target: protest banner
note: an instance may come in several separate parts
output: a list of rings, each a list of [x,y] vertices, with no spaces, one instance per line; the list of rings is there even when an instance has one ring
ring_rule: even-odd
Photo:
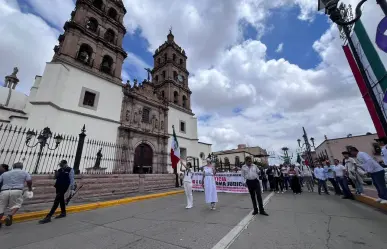
[[[246,186],[245,181],[241,174],[242,173],[217,173],[215,176],[216,186],[217,192],[236,193],[248,193],[248,190]],[[203,176],[202,172],[195,172],[193,175],[193,185],[192,187],[193,191],[205,191],[202,187],[202,180]]]

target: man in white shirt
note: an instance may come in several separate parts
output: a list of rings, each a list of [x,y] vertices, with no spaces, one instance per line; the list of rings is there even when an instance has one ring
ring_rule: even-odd
[[[336,180],[341,187],[342,188],[343,196],[344,194],[343,199],[354,199],[354,198],[348,186],[348,182],[346,176],[347,172],[346,171],[346,167],[341,164],[340,163],[338,159],[335,159],[334,162],[334,167],[333,169],[335,173],[336,179]]]
[[[357,148],[353,147],[351,147],[349,152],[353,155],[351,156],[356,156],[362,167],[366,172],[370,174],[374,185],[378,193],[379,199],[377,199],[377,201],[383,204],[387,204],[387,191],[385,179],[384,177],[385,173],[384,169],[370,156],[367,153],[363,152],[359,152]]]
[[[261,193],[261,189],[259,181],[259,172],[260,172],[257,166],[253,164],[252,165],[252,161],[251,157],[247,157],[246,156],[245,161],[246,164],[242,166],[241,173],[245,180],[252,200],[254,211],[253,210],[253,215],[259,214],[258,213],[258,209],[259,206],[259,213],[262,215],[268,216],[264,209]],[[258,206],[257,208],[257,199],[258,201]]]
[[[316,177],[318,181],[318,192],[320,196],[321,194],[321,187],[325,188],[324,189],[324,191],[328,196],[329,194],[327,187],[326,180],[327,178],[325,170],[322,166],[323,165],[319,163],[318,165],[319,166],[314,169],[315,178]]]

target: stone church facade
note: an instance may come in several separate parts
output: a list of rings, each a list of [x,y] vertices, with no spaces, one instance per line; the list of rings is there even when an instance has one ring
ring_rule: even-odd
[[[40,130],[47,126],[54,132],[76,136],[85,124],[88,138],[119,144],[124,149],[116,153],[118,157],[125,158],[125,164],[118,163],[112,171],[123,173],[171,173],[169,151],[173,124],[180,144],[182,158],[190,161],[199,167],[203,163],[199,155],[211,153],[211,145],[199,142],[197,134],[197,120],[191,109],[191,92],[188,83],[189,73],[186,68],[187,58],[184,50],[175,43],[172,31],[168,33],[167,40],[154,52],[154,69],[147,69],[149,78],[141,83],[135,81],[131,84],[124,84],[121,78],[122,66],[127,54],[121,45],[126,32],[123,21],[126,10],[121,0],[76,0],[76,8],[72,11],[70,20],[64,24],[64,33],[58,37],[59,45],[55,46],[53,59],[46,66],[42,76],[37,75],[29,96],[17,99],[14,87],[9,85],[0,90],[0,95],[8,99],[6,107],[0,109],[0,122],[22,124],[29,128]],[[20,112],[17,121],[15,117],[17,112]],[[13,111],[11,116],[9,110]]]

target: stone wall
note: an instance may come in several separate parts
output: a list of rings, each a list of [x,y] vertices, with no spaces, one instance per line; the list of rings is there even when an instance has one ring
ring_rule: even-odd
[[[102,200],[117,199],[135,195],[141,193],[154,191],[171,188],[175,187],[175,175],[171,174],[151,174],[147,175],[129,174],[108,174],[104,175],[82,175],[76,176],[76,182],[79,188],[82,184],[83,186],[71,202],[80,202],[84,203]],[[55,189],[53,186],[55,182],[52,175],[33,175],[34,198],[25,201],[25,205],[32,204],[40,204],[53,201],[55,197]]]

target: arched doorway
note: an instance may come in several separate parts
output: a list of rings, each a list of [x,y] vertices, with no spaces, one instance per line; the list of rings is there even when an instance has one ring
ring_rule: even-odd
[[[153,159],[153,152],[152,147],[145,143],[141,143],[141,144],[137,146],[135,150],[134,161],[133,173],[135,174],[139,174],[143,173],[146,174],[150,174],[152,173]]]

